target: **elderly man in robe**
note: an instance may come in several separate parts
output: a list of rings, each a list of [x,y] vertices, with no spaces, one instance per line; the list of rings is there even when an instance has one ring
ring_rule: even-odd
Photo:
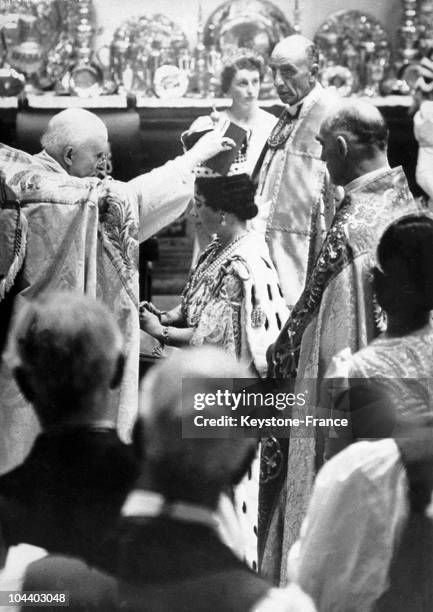
[[[42,139],[43,151],[33,156],[0,144],[1,179],[0,238],[0,302],[7,302],[1,313],[8,313],[11,301],[18,309],[23,301],[36,296],[42,291],[55,288],[76,289],[102,299],[114,314],[125,339],[127,359],[124,378],[119,392],[113,392],[110,399],[119,411],[118,426],[121,437],[127,439],[137,410],[138,402],[138,365],[139,343],[137,245],[148,238],[183,212],[193,194],[193,167],[235,144],[217,133],[208,133],[183,155],[150,172],[125,183],[109,179],[102,180],[96,177],[104,166],[108,148],[107,130],[103,122],[94,114],[82,109],[66,109],[52,118]],[[0,471],[5,470],[20,462],[27,453],[37,428],[32,412],[14,383],[8,364],[3,360],[0,369]]]
[[[410,193],[402,167],[390,169],[387,158],[387,129],[383,117],[373,105],[359,101],[345,101],[323,122],[317,137],[323,148],[322,155],[333,182],[344,187],[345,196],[341,201],[307,284],[277,340],[268,350],[269,374],[297,391],[308,389],[309,405],[295,410],[293,416],[302,419],[308,414],[316,416],[319,404],[320,383],[334,355],[347,346],[354,352],[366,346],[378,333],[372,286],[372,270],[376,249],[381,233],[391,221],[419,209]],[[262,526],[262,570],[277,582],[286,580],[287,551],[297,538],[306,509],[316,468],[322,461],[322,440],[315,438],[320,432],[302,428],[292,433],[285,453],[279,449],[280,442],[275,439],[268,444],[276,448],[267,448],[262,460],[280,450],[279,460],[264,466],[267,483],[262,493],[267,516]]]
[[[312,42],[303,36],[292,35],[279,42],[272,52],[270,64],[273,71],[275,87],[281,100],[286,106],[270,136],[258,164],[261,168],[259,176],[258,197],[259,214],[253,223],[254,228],[265,235],[273,262],[277,270],[284,297],[289,306],[293,306],[300,296],[332,219],[334,212],[334,190],[321,157],[321,144],[315,139],[322,121],[335,105],[336,97],[322,88],[317,79],[319,66],[318,50]]]

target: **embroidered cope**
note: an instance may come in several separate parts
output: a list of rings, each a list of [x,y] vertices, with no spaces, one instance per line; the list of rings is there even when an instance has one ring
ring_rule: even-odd
[[[15,304],[17,309],[28,299],[34,298],[42,291],[57,289],[73,289],[101,299],[113,313],[123,334],[126,357],[125,371],[121,386],[109,395],[118,417],[118,428],[122,439],[128,439],[137,413],[138,403],[139,324],[138,317],[138,245],[182,213],[193,193],[193,176],[181,158],[168,162],[164,166],[125,183],[109,179],[71,177],[46,151],[33,156],[0,144],[1,176],[17,202],[12,206],[8,201],[0,207],[0,239],[2,260],[8,262],[8,269],[0,268],[0,301],[12,284],[17,294]],[[0,364],[0,467],[4,471],[20,463],[27,454],[38,429],[38,424],[31,408],[17,388],[6,358]],[[11,253],[3,258],[4,249]]]
[[[384,168],[380,172],[373,172],[360,181],[348,192],[336,214],[306,286],[273,348],[270,375],[280,378],[295,393],[308,391],[308,405],[293,408],[292,418],[305,419],[305,415],[317,416],[320,405],[320,383],[334,355],[347,346],[356,351],[366,346],[378,333],[375,323],[371,272],[378,242],[388,224],[405,215],[420,212],[410,193],[402,168]],[[316,446],[316,436],[320,437],[320,432],[301,427],[295,433],[291,432],[288,448],[282,455],[279,476],[273,479],[268,474],[267,494],[260,520],[263,536],[262,546],[263,550],[262,571],[276,582],[286,583],[287,577],[287,552],[296,539],[307,507],[316,467],[322,461],[321,438]]]

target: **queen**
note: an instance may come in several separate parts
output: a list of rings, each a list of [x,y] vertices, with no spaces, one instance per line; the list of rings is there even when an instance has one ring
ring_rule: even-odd
[[[222,347],[229,353],[249,363],[252,375],[266,375],[266,349],[275,339],[289,313],[278,283],[278,277],[270,258],[268,249],[262,236],[247,230],[247,221],[255,216],[258,211],[254,202],[255,186],[247,174],[212,178],[198,177],[195,183],[195,195],[192,214],[196,222],[209,236],[214,235],[213,239],[201,255],[184,289],[181,303],[172,311],[165,313],[158,310],[151,304],[143,303],[140,312],[140,327],[162,343],[178,347],[210,344]],[[241,483],[235,490],[235,505],[241,518],[240,525],[245,545],[245,557],[253,568],[257,562],[257,521],[258,461],[255,461],[250,481]]]
[[[255,186],[247,174],[212,177],[197,177],[195,183],[195,196],[191,214],[197,226],[213,239],[201,255],[184,289],[181,304],[167,313],[158,311],[153,305],[144,302],[140,310],[141,328],[164,344],[177,346],[212,344],[221,346],[230,353],[250,364],[252,373],[264,376],[266,372],[266,350],[278,334],[288,312],[267,247],[262,237],[247,229],[247,221],[255,216],[258,211],[254,202]]]

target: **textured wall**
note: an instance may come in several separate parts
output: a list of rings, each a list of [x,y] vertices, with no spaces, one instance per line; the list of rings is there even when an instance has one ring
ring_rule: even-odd
[[[101,46],[111,40],[113,32],[120,23],[129,17],[142,14],[163,13],[176,22],[183,29],[193,45],[196,39],[197,20],[199,0],[93,0],[98,25],[102,30],[98,36],[96,47]],[[302,32],[307,36],[313,36],[316,30],[330,14],[343,9],[359,9],[370,13],[378,18],[389,33],[393,42],[395,38],[395,34],[401,15],[402,0],[299,0],[301,8],[301,24]],[[282,10],[291,22],[293,15],[294,0],[274,0],[274,4]],[[219,6],[224,2],[220,0],[201,0],[204,20]]]

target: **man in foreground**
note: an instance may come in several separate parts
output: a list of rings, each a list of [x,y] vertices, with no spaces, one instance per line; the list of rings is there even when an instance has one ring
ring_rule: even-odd
[[[135,461],[131,449],[120,441],[116,431],[117,414],[110,401],[111,392],[120,384],[124,365],[123,340],[112,315],[103,304],[74,292],[56,292],[27,303],[18,315],[11,337],[11,346],[8,357],[19,387],[35,411],[41,430],[24,462],[13,470],[0,476],[0,528],[7,547],[22,543],[31,544],[53,552],[79,556],[91,562],[96,559],[113,529],[123,502],[136,476]]]
[[[141,391],[139,416],[133,437],[141,460],[139,477],[123,508],[117,542],[103,562],[104,568],[117,578],[117,584],[111,582],[111,591],[117,598],[118,609],[155,611],[222,612],[272,610],[276,612],[315,612],[311,601],[296,586],[284,593],[276,592],[229,549],[221,539],[215,514],[220,496],[241,480],[249,468],[256,451],[256,440],[247,438],[212,437],[182,438],[183,419],[191,419],[198,414],[194,407],[194,393],[216,393],[221,386],[221,380],[243,379],[250,376],[248,369],[222,350],[210,347],[176,352],[149,372]],[[69,591],[73,601],[77,598],[82,601],[99,594],[107,576],[94,574],[93,588],[86,582],[77,583],[77,577],[83,578],[83,565],[72,560],[51,556],[29,566],[24,583],[25,590],[46,590],[53,586]],[[205,412],[208,418],[221,416],[223,409],[209,405]],[[187,392],[182,391],[184,379],[195,379],[196,385]]]

